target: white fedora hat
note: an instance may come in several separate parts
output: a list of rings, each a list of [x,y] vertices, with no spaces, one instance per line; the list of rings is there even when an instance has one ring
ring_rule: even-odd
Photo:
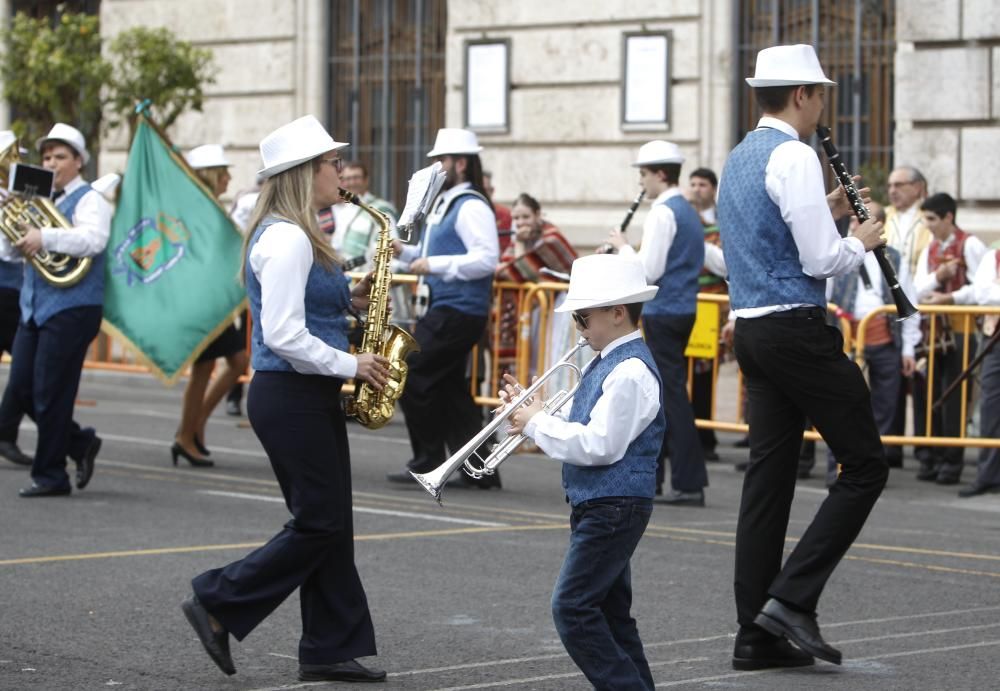
[[[461,128],[442,128],[438,130],[433,148],[426,156],[430,158],[447,155],[470,155],[477,154],[484,149],[479,144],[475,133]]]
[[[641,146],[636,160],[632,165],[636,167],[660,164],[684,164],[685,158],[676,144],[662,140],[653,140]]]
[[[197,147],[191,150],[185,155],[185,159],[192,169],[202,169],[220,167],[228,167],[232,165],[226,158],[224,150],[222,146],[217,144],[206,144]]]
[[[38,139],[36,143],[36,148],[40,152],[45,144],[52,141],[60,142],[69,146],[81,156],[84,166],[89,162],[90,156],[86,148],[86,143],[83,134],[76,128],[64,123],[56,123],[45,137]]]
[[[636,259],[620,255],[606,254],[596,254],[582,257],[575,260],[572,265],[568,294],[563,304],[556,308],[555,312],[567,312],[583,309],[651,301],[659,287],[646,285],[644,269]]]
[[[109,201],[113,201],[114,197],[114,193],[121,181],[121,176],[116,173],[110,173],[103,176],[91,183],[91,187],[100,193]]]
[[[769,47],[758,52],[754,78],[746,78],[747,84],[752,87],[766,87],[817,84],[836,85],[824,73],[814,48],[810,45],[798,44]]]
[[[260,142],[260,151],[264,167],[257,174],[263,178],[268,178],[328,152],[348,146],[349,144],[335,141],[316,118],[310,114],[280,127],[269,134]]]

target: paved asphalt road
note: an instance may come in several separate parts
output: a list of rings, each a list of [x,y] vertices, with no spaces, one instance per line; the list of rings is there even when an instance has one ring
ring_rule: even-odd
[[[288,517],[268,465],[251,430],[221,413],[211,421],[207,442],[218,464],[209,470],[170,467],[169,448],[179,409],[180,390],[167,390],[148,377],[87,373],[79,395],[78,420],[98,428],[105,441],[91,487],[68,498],[22,501],[15,493],[29,480],[23,468],[0,462],[0,689],[275,689],[337,686],[296,682],[299,611],[294,597],[243,642],[233,644],[237,675],[227,679],[205,656],[178,608],[195,573],[233,560],[270,537]],[[735,672],[730,666],[734,613],[732,594],[733,537],[741,477],[732,466],[743,454],[723,435],[723,462],[711,464],[706,509],[658,507],[633,563],[634,610],[658,687],[768,689],[1000,689],[1000,495],[959,501],[954,489],[915,482],[912,468],[896,471],[862,535],[828,585],[819,614],[825,636],[845,653],[843,667],[824,664],[794,672]],[[587,689],[587,685],[561,647],[550,618],[549,597],[567,542],[567,509],[560,491],[558,464],[538,455],[517,456],[503,467],[504,491],[448,490],[441,509],[421,489],[391,486],[383,479],[409,457],[404,426],[395,424],[375,433],[351,426],[358,564],[373,611],[380,655],[367,661],[390,671],[388,686],[403,689]],[[790,540],[801,534],[825,493],[820,479],[802,481],[793,507]],[[27,452],[34,448],[35,431],[25,424],[20,441]]]

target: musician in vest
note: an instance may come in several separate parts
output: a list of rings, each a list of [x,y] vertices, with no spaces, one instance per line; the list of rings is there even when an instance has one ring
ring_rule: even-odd
[[[277,129],[262,140],[260,147],[264,167],[259,174],[265,179],[244,244],[243,270],[252,316],[252,363],[255,371],[247,397],[247,414],[272,466],[292,519],[264,546],[225,567],[206,571],[192,580],[194,595],[181,606],[209,656],[227,675],[236,673],[229,648],[229,635],[241,641],[298,588],[301,602],[302,632],[298,650],[300,680],[383,681],[386,672],[365,667],[354,659],[376,654],[374,632],[366,596],[354,563],[350,454],[340,391],[345,378],[365,381],[379,391],[388,379],[388,361],[380,355],[348,353],[347,312],[367,309],[370,279],[359,282],[352,290],[337,257],[318,226],[317,213],[337,200],[341,160],[337,151],[348,144],[335,141],[314,116],[307,115]]]
[[[903,285],[913,285],[917,264],[921,253],[931,239],[930,231],[924,222],[920,207],[921,203],[927,196],[927,185],[925,177],[916,167],[901,164],[892,170],[887,181],[887,188],[890,205],[886,212],[885,231],[887,246],[900,252],[901,259],[898,275]],[[921,382],[905,376],[900,384],[900,389],[890,433],[894,435],[904,435],[906,423],[906,403],[908,395],[921,386]],[[886,456],[890,467],[903,467],[903,446],[886,446]],[[915,397],[914,406],[918,405]]]
[[[658,139],[641,146],[634,166],[639,168],[640,184],[653,203],[644,223],[642,239],[638,252],[628,245],[618,228],[611,231],[609,241],[623,256],[637,256],[644,268],[646,280],[660,289],[654,299],[644,308],[643,325],[646,340],[657,364],[662,382],[663,409],[668,423],[658,462],[657,485],[659,495],[665,476],[665,457],[670,456],[670,489],[657,502],[679,506],[704,506],[704,488],[709,484],[702,447],[694,421],[693,409],[687,393],[687,361],[684,354],[695,320],[699,276],[705,260],[705,246],[702,222],[697,212],[684,197],[678,184],[684,157],[676,144]]]
[[[902,376],[911,376],[915,367],[914,353],[921,336],[919,319],[897,320],[891,314],[882,314],[869,319],[865,330],[863,359],[867,370],[873,413],[880,435],[890,435]],[[871,312],[883,306],[895,304],[888,284],[878,266],[874,254],[868,252],[862,265],[865,269],[868,283],[861,277],[861,267],[826,282],[827,300],[839,306],[840,314],[850,321],[852,343],[858,338],[858,325]],[[827,455],[826,482],[829,487],[836,479],[836,459],[828,448]],[[873,202],[867,205],[872,216],[881,223],[886,214],[881,206]],[[894,249],[888,246],[885,252],[899,275],[900,254]],[[812,469],[816,456],[811,455],[806,459],[800,458],[800,477]],[[912,287],[908,284],[902,284],[906,293],[911,295]],[[857,225],[857,218],[851,218],[852,231]]]
[[[718,213],[729,276],[731,305],[736,318],[734,348],[747,390],[750,456],[744,482],[736,535],[735,592],[739,627],[732,664],[737,670],[810,665],[815,656],[839,665],[842,654],[823,640],[815,617],[819,599],[828,578],[862,528],[887,479],[888,471],[867,387],[860,368],[845,355],[840,331],[826,324],[825,279],[855,271],[868,251],[880,245],[882,224],[871,218],[842,239],[834,222],[852,211],[842,187],[826,196],[822,166],[814,150],[799,140],[813,134],[824,108],[824,86],[830,84],[811,45],[774,46],[758,52],[754,77],[747,80],[764,115],[727,158],[720,182]],[[842,466],[842,472],[783,567],[783,553],[805,418],[810,418]]]
[[[554,414],[543,413],[540,395],[512,413],[510,434],[524,432],[552,459],[562,462],[562,485],[571,508],[569,547],[552,596],[552,611],[557,631],[569,655],[597,689],[654,689],[654,683],[630,607],[632,599],[630,561],[652,513],[656,464],[666,422],[661,405],[660,378],[656,363],[638,328],[640,314],[659,289],[647,284],[635,258],[598,253],[574,261],[567,298],[557,311],[571,313],[580,334],[598,355],[585,367],[573,399]],[[521,386],[508,374],[501,398],[509,402]]]
[[[1000,439],[1000,347],[994,339],[1000,318],[995,314],[985,317],[983,327],[984,337],[988,338],[986,345],[989,349],[983,357],[979,376],[980,388],[980,436],[984,438]],[[982,259],[973,279],[973,288],[977,304],[996,307],[1000,305],[1000,250],[990,250]],[[976,476],[971,484],[959,491],[959,497],[968,498],[992,492],[1000,492],[1000,449],[983,447],[979,452]]]
[[[54,172],[54,201],[72,228],[22,228],[26,235],[13,246],[0,239],[0,256],[10,259],[15,255],[29,258],[42,250],[93,259],[90,269],[78,283],[69,287],[56,287],[44,280],[29,261],[25,264],[23,284],[20,295],[21,322],[13,346],[11,371],[4,397],[15,398],[0,405],[0,440],[15,441],[21,411],[27,413],[38,426],[38,439],[31,471],[32,484],[19,492],[22,497],[66,496],[72,492],[66,468],[67,456],[76,462],[76,488],[83,489],[90,481],[101,440],[92,428],[82,429],[73,419],[73,410],[86,351],[98,333],[102,317],[105,268],[104,251],[109,238],[112,210],[106,199],[81,178],[81,169],[90,161],[84,137],[75,127],[59,122],[36,144],[44,167]]]
[[[413,454],[406,469],[419,473],[430,471],[446,460],[446,447],[454,453],[479,431],[483,421],[469,391],[465,373],[470,352],[483,334],[492,303],[492,283],[499,256],[495,214],[483,187],[480,148],[475,134],[464,129],[440,128],[428,157],[441,162],[447,178],[433,205],[419,246],[394,245],[401,261],[409,262],[409,272],[420,276],[430,291],[429,310],[416,323],[414,336],[421,349],[408,357],[409,372],[406,387],[400,401],[405,418]],[[501,486],[498,473],[475,482],[462,472],[458,481],[483,487]],[[391,482],[415,483],[409,471],[388,475]]]
[[[933,238],[920,254],[915,279],[915,290],[919,302],[929,304],[949,304],[964,305],[977,304],[971,280],[988,250],[980,239],[961,230],[955,223],[957,204],[947,193],[938,193],[926,198],[921,205],[924,220]],[[965,318],[959,315],[937,317],[925,315],[924,320],[936,319],[936,342],[924,344],[935,352],[931,396],[928,400],[926,368],[920,368],[914,384],[914,430],[917,437],[926,434],[926,409],[962,371],[966,329]],[[964,447],[932,447],[922,445],[914,448],[919,464],[917,479],[947,485],[958,484],[964,464]],[[965,423],[961,416],[961,391],[956,389],[931,415],[931,434],[936,436],[958,437]],[[975,319],[970,321],[969,357],[976,352]]]

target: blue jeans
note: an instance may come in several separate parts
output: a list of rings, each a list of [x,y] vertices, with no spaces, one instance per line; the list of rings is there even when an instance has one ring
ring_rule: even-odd
[[[572,509],[570,545],[552,596],[552,609],[555,626],[569,655],[593,685],[600,690],[625,689],[653,689],[654,684],[634,620],[630,615],[631,598],[630,559],[646,527],[652,512],[652,500],[638,497],[606,497],[583,502]]]

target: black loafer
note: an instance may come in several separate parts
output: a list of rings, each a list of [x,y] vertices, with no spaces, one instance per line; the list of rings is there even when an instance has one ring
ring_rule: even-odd
[[[229,634],[225,630],[217,632],[212,628],[209,614],[193,594],[192,597],[182,603],[181,608],[209,656],[225,674],[233,676],[236,672],[229,648]]]
[[[69,486],[63,487],[51,487],[40,485],[34,483],[30,486],[19,490],[19,496],[25,498],[47,497],[56,496],[66,496],[71,494],[71,489]]]
[[[654,503],[675,506],[690,506],[705,507],[704,490],[690,491],[671,490],[671,491],[659,497],[654,497]]]
[[[1000,484],[990,485],[985,485],[973,484],[968,487],[963,489],[958,492],[958,496],[962,498],[967,498],[994,492],[1000,492]]]
[[[842,660],[841,652],[827,644],[822,638],[815,617],[807,614],[795,611],[771,597],[765,604],[753,622],[773,635],[787,637],[800,648],[815,657],[840,665]]]
[[[386,680],[387,672],[380,670],[367,668],[355,660],[350,660],[343,662],[326,665],[320,665],[300,664],[299,671],[299,681],[335,681],[358,682],[382,682]]]
[[[809,666],[815,664],[813,656],[795,647],[786,639],[782,638],[774,640],[749,644],[737,642],[734,647],[732,665],[734,669],[744,671],[770,668],[797,667]]]
[[[82,489],[86,487],[93,475],[95,462],[97,456],[100,450],[102,443],[101,438],[95,435],[89,445],[82,459],[77,462],[76,475],[75,479],[77,488]]]
[[[28,456],[22,452],[15,442],[7,441],[0,441],[0,457],[4,458],[14,464],[25,466],[31,466],[33,462],[32,457]]]

